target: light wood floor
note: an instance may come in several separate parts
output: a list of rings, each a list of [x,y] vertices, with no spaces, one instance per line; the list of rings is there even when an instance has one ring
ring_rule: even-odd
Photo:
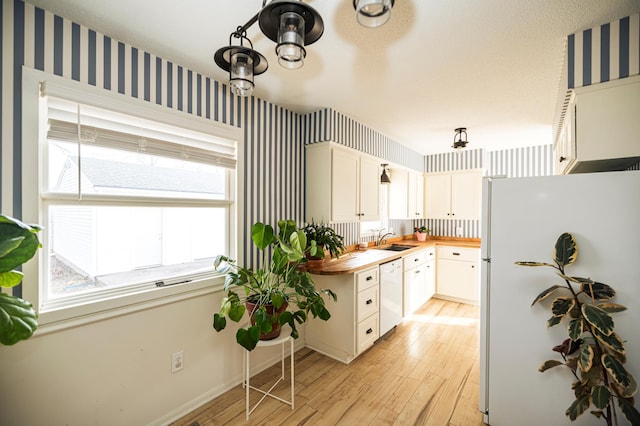
[[[306,348],[295,353],[295,409],[271,398],[266,398],[252,414],[248,424],[263,425],[394,425],[483,426],[482,417],[478,409],[479,375],[479,307],[433,299],[391,333],[350,364],[346,365]],[[176,422],[175,425],[200,426],[245,424],[245,408],[244,389],[239,385]],[[251,385],[269,385],[280,375],[280,363],[251,378]],[[289,397],[289,380],[278,384],[276,394],[285,399]],[[252,390],[251,398],[252,404],[261,395]]]

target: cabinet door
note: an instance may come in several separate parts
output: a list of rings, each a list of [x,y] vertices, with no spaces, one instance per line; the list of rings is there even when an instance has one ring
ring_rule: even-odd
[[[435,260],[428,262],[424,265],[425,269],[425,301],[426,301],[432,298],[436,292],[436,264]]]
[[[461,261],[446,259],[439,259],[437,266],[437,293],[443,296],[446,296],[474,301],[478,300],[478,268],[476,262]]]
[[[389,218],[394,219],[406,219],[410,218],[408,207],[408,186],[409,174],[406,170],[398,169],[394,169],[390,171],[390,177],[391,183],[389,186]]]
[[[450,174],[427,174],[424,179],[425,209],[425,217],[435,219],[446,219],[450,218],[451,208],[451,179]]]
[[[418,173],[410,172],[408,182],[408,218],[413,219],[422,219],[424,216],[424,180],[422,174]]]
[[[380,219],[379,208],[379,188],[380,182],[379,161],[365,157],[360,157],[359,188],[359,220],[366,221],[376,221]]]
[[[481,216],[482,192],[482,172],[474,171],[466,173],[456,173],[451,175],[451,216],[448,218],[457,219],[474,219],[479,220]]]
[[[403,312],[404,316],[410,315],[421,307],[426,301],[426,265],[422,265],[408,270],[404,272],[404,307]]]
[[[331,204],[332,216],[331,220],[336,222],[345,221],[355,222],[359,220],[358,197],[359,157],[353,153],[336,149],[332,149],[332,165],[331,169],[332,177],[332,197]]]

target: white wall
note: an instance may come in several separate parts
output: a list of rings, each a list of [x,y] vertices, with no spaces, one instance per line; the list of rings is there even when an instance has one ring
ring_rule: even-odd
[[[218,333],[211,326],[213,312],[219,308],[222,292],[217,292],[61,331],[38,335],[10,347],[0,347],[0,357],[3,366],[0,388],[0,425],[127,425],[164,424],[188,412],[241,381],[243,349],[235,341],[235,328]],[[252,367],[263,368],[279,359],[279,348],[263,348],[252,355]],[[183,349],[185,366],[182,371],[171,375],[171,354]],[[302,335],[296,343],[300,345],[304,339]]]

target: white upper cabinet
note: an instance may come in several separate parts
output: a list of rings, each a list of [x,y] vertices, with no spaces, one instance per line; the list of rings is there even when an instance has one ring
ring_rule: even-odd
[[[465,170],[453,172],[426,174],[424,179],[425,207],[425,217],[431,219],[470,219],[479,220],[481,216],[482,188],[482,170]]]
[[[390,175],[391,182],[389,190],[389,217],[393,219],[420,219],[424,217],[424,182],[422,173],[407,170],[399,168],[391,168]]]
[[[334,222],[379,221],[379,187],[380,169],[378,160],[347,148],[339,147],[330,143],[319,143],[306,146],[306,222],[313,221],[323,223]]]
[[[575,89],[554,145],[556,173],[577,173],[624,170],[640,161],[640,144],[638,140],[640,127],[640,75]]]

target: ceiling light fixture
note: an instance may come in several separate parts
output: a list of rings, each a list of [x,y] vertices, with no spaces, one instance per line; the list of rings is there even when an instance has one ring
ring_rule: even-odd
[[[252,43],[246,36],[246,31],[242,31],[242,27],[238,27],[236,31],[229,36],[229,46],[218,49],[213,57],[218,66],[230,74],[230,78],[229,83],[233,94],[241,96],[250,96],[254,88],[253,76],[264,73],[268,67],[267,59],[261,54],[253,49]],[[232,45],[232,38],[240,38],[240,46]],[[243,41],[246,40],[250,47],[245,47]]]
[[[356,17],[358,22],[363,26],[370,28],[375,28],[384,25],[389,19],[391,15],[391,10],[394,5],[394,0],[353,0],[353,6],[356,11]]]
[[[382,174],[380,177],[380,183],[383,184],[389,184],[391,183],[389,175],[388,176],[387,171],[386,169],[388,165],[389,164],[383,164],[381,165],[383,169]]]
[[[465,148],[468,143],[467,138],[466,128],[462,127],[460,128],[456,128],[455,130],[454,141],[452,147],[455,149]],[[464,135],[464,140],[463,137],[463,133]]]
[[[276,52],[280,65],[288,69],[297,69],[303,66],[306,55],[305,47],[315,42],[323,35],[324,27],[322,17],[315,9],[299,0],[272,0],[267,5],[267,0],[263,0],[261,10],[230,35],[229,45],[216,51],[214,58],[217,66],[230,73],[230,84],[232,93],[241,96],[250,96],[254,88],[253,77],[266,71],[268,64],[265,57],[253,49],[252,43],[246,36],[247,30],[258,21],[261,30],[266,37],[277,43]],[[358,22],[367,27],[376,27],[386,23],[395,0],[354,0],[353,5],[357,12]],[[240,46],[232,46],[232,38],[240,39]],[[244,46],[244,41],[251,47]]]

